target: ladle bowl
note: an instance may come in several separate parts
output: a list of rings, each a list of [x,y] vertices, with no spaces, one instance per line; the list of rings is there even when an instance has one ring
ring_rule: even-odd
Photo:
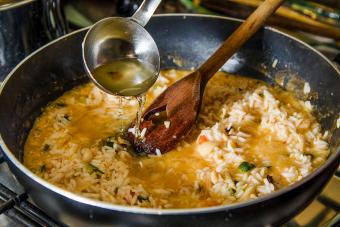
[[[160,68],[160,55],[156,44],[152,37],[144,28],[159,4],[161,0],[148,0],[143,2],[140,7],[133,16],[129,18],[113,17],[106,18],[99,21],[90,28],[85,37],[82,44],[82,55],[85,68],[87,74],[97,86],[106,92],[113,94],[94,78],[92,73],[97,67],[119,59],[132,58],[138,59],[139,61],[148,63],[154,66],[155,71],[155,75],[152,75],[150,86],[156,81]],[[144,88],[148,90],[149,86]]]

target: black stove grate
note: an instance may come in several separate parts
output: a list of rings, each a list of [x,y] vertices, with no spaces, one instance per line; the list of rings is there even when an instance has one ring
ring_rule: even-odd
[[[22,226],[33,227],[59,227],[63,226],[43,212],[43,211],[28,201],[27,202],[28,197],[26,193],[18,194],[14,192],[1,183],[0,184],[0,215],[4,214],[14,222]],[[4,163],[4,158],[0,153],[0,164]]]

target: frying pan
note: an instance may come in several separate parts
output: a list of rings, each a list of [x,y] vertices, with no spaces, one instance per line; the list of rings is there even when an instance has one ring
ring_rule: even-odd
[[[340,130],[335,127],[340,110],[340,75],[336,68],[320,53],[298,40],[271,28],[264,28],[257,33],[237,54],[223,66],[222,70],[236,74],[246,75],[273,83],[278,78],[283,78],[283,86],[289,83],[290,77],[309,82],[313,95],[310,102],[316,106],[316,113],[324,130],[330,130],[331,155],[325,164],[304,179],[288,187],[273,193],[250,201],[228,205],[193,209],[151,209],[121,206],[88,199],[56,187],[33,174],[21,163],[25,139],[35,119],[41,112],[41,108],[67,90],[87,81],[81,58],[81,43],[87,29],[80,30],[64,36],[36,51],[19,64],[9,75],[2,86],[0,93],[0,136],[0,142],[6,161],[18,180],[26,189],[33,201],[48,214],[66,224],[78,226],[103,225],[132,226],[252,226],[279,225],[286,222],[309,204],[321,191],[339,165],[340,157]],[[202,63],[239,24],[239,20],[223,17],[176,14],[154,16],[146,27],[155,40],[161,53],[161,68],[189,69]],[[297,87],[297,94],[301,90]]]

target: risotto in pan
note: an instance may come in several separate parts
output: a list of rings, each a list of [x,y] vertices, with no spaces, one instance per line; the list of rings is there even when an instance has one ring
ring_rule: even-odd
[[[326,132],[322,134],[320,126],[313,115],[311,104],[297,99],[290,93],[257,80],[238,76],[233,76],[219,72],[208,83],[198,121],[188,136],[172,151],[163,155],[145,156],[135,156],[129,143],[120,136],[121,125],[127,126],[135,118],[137,103],[134,99],[124,99],[122,104],[118,99],[101,91],[92,83],[81,85],[67,92],[47,106],[32,128],[25,145],[24,164],[37,175],[55,185],[85,197],[122,205],[158,208],[185,208],[204,207],[234,203],[253,199],[274,192],[303,178],[324,162],[329,154]],[[155,84],[147,94],[146,106],[168,86],[189,72],[170,70],[163,71]],[[171,122],[165,121],[167,128]]]

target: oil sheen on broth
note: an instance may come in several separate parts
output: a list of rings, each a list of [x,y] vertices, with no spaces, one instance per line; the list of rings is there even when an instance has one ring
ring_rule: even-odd
[[[293,94],[268,85],[263,82],[239,76],[234,76],[219,72],[209,81],[203,100],[202,108],[197,123],[187,137],[172,151],[160,156],[135,156],[129,145],[124,139],[116,136],[122,122],[126,127],[134,118],[139,104],[134,100],[122,99],[122,104],[114,97],[102,92],[91,83],[80,86],[69,91],[47,106],[40,117],[36,120],[26,142],[24,152],[24,164],[34,173],[53,184],[80,195],[90,198],[122,205],[161,208],[175,208],[204,207],[245,201],[278,190],[291,184],[308,174],[323,163],[329,154],[327,146],[321,149],[320,144],[327,145],[314,117],[301,100],[296,99]],[[145,108],[166,88],[190,72],[169,70],[161,72],[158,80],[146,94]],[[299,122],[295,132],[297,136],[291,137],[289,143],[281,139],[279,134],[274,130],[276,126],[285,123],[270,116],[280,111],[286,113],[284,117],[289,116],[289,122]],[[264,111],[270,99],[274,99],[275,112]],[[245,113],[238,113],[240,108],[245,108]],[[297,143],[292,153],[290,145]],[[263,128],[271,120],[276,122]],[[295,149],[299,145],[304,153]],[[122,106],[122,114],[116,111]],[[256,105],[254,98],[261,103]],[[228,125],[232,119],[234,124]]]
[[[136,96],[140,95],[148,90],[154,83],[157,78],[157,72],[154,66],[150,63],[141,61],[136,58],[122,58],[124,59],[119,59],[100,66],[94,69],[92,73],[93,77],[97,80],[99,84],[112,94],[122,96]]]
[[[142,113],[141,113],[146,99],[145,94],[154,83],[157,78],[157,71],[153,65],[147,62],[139,60],[136,58],[122,58],[100,66],[96,68],[92,73],[93,76],[100,85],[105,88],[105,90],[114,95],[123,96],[135,96],[139,104],[136,116],[135,127],[135,133],[137,140],[140,136],[140,132],[139,127]],[[119,106],[119,112],[121,112],[122,106]],[[123,132],[123,127],[121,127],[120,131]],[[119,97],[121,103],[122,97]]]

